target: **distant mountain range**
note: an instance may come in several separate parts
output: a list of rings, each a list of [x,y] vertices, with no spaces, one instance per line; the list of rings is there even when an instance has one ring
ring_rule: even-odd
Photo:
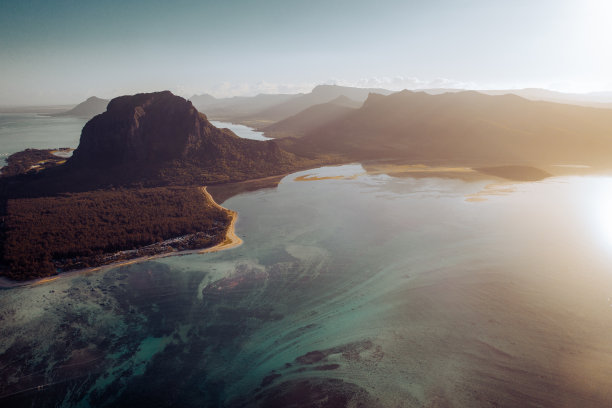
[[[513,94],[530,100],[541,101],[545,101],[583,106],[605,108],[612,108],[612,92],[575,93],[566,93],[537,88],[526,88],[524,89],[488,90],[478,90],[477,92],[489,95],[498,95]],[[425,89],[421,91],[434,95],[445,93],[452,93],[463,92],[466,90],[448,89]]]
[[[169,92],[169,91],[120,97],[112,100],[108,105],[106,112],[90,120],[83,129],[79,145],[67,163],[68,167],[99,168],[125,167],[154,169],[162,177],[169,177],[175,172],[184,172],[184,176],[196,183],[234,179],[243,180],[257,174],[265,176],[291,169],[297,160],[292,154],[282,151],[275,141],[263,142],[240,138],[227,129],[218,129],[209,122],[204,114],[199,113],[190,102]]]
[[[371,94],[361,108],[341,113],[334,119],[312,130],[298,139],[283,139],[281,146],[297,154],[311,156],[322,154],[339,154],[351,159],[399,158],[417,162],[435,162],[463,164],[470,166],[518,164],[550,165],[558,163],[585,164],[611,167],[612,163],[612,110],[530,100],[514,95],[488,95],[473,91],[432,94],[424,92],[402,91],[388,96]],[[301,128],[296,126],[285,131],[299,133]],[[313,118],[317,115],[304,111],[301,116],[308,114]]]
[[[386,95],[396,92],[380,88],[360,88],[331,85],[318,85],[310,93],[290,94],[261,94],[250,97],[217,98],[208,94],[194,95],[189,99],[197,109],[213,120],[244,124],[261,130],[275,123],[295,115],[312,106],[330,102],[341,95],[361,104],[370,93]],[[489,95],[498,95],[513,94],[527,99],[602,108],[612,108],[612,92],[572,93],[566,93],[536,88],[527,88],[523,89],[489,90],[478,90],[477,92]],[[98,98],[94,96],[75,106],[0,106],[0,113],[34,113],[49,114],[53,116],[73,116],[90,118],[105,111],[108,100]],[[414,91],[436,95],[444,93],[466,92],[461,89],[433,88]]]
[[[251,97],[216,98],[207,94],[202,95],[194,95],[189,99],[198,110],[207,114],[211,119],[215,120],[258,125],[257,121],[252,120],[260,112],[264,110],[284,103],[288,101],[299,97],[302,94],[261,94]],[[266,118],[260,121],[266,123]]]
[[[357,102],[362,102],[368,97],[369,93],[376,93],[386,95],[394,92],[383,89],[346,87],[333,85],[318,85],[310,93],[291,95],[282,94],[278,95],[258,95],[254,97],[242,97],[215,99],[209,95],[192,96],[191,100],[196,108],[204,112],[210,117],[215,120],[234,122],[248,125],[260,129],[299,113],[312,106],[329,102],[339,97],[343,96]]]
[[[363,102],[355,101],[343,95],[329,102],[311,106],[296,114],[262,129],[267,137],[277,138],[290,137],[301,137],[329,123],[338,118],[346,115],[361,106]]]
[[[579,103],[601,106],[612,94],[566,94],[539,89],[484,91],[461,91],[445,89],[393,92],[382,89],[364,89],[322,84],[306,94],[261,95],[220,99],[207,95],[193,96],[191,103],[166,91],[115,98],[110,102],[93,97],[61,115],[98,115],[84,127],[79,148],[64,168],[71,168],[79,164],[83,169],[106,166],[108,171],[92,176],[96,179],[109,179],[114,167],[108,165],[131,166],[122,177],[145,178],[151,183],[153,171],[158,182],[205,183],[242,180],[280,173],[305,165],[305,157],[318,163],[331,161],[388,158],[424,161],[458,162],[481,166],[527,163],[541,164],[568,163],[608,165],[612,126],[612,110],[575,105]],[[206,111],[215,119],[259,125],[266,135],[280,140],[264,145],[239,138],[229,131],[217,129],[196,108]],[[555,103],[538,99],[554,99]]]
[[[308,108],[329,103],[340,97],[345,97],[355,102],[349,107],[357,107],[366,100],[369,94],[389,95],[395,92],[384,89],[371,89],[347,87],[332,85],[319,85],[307,94],[262,94],[252,97],[216,98],[207,94],[191,96],[191,100],[196,108],[215,120],[244,124],[265,132],[271,137],[303,136],[306,132],[314,129],[333,119],[346,113],[337,103],[317,108],[312,111],[305,112]],[[545,101],[565,104],[612,109],[612,92],[605,92],[578,94],[565,93],[534,88],[524,89],[492,90],[480,90],[476,92],[486,95],[494,96],[510,94],[534,101]],[[461,93],[465,90],[439,88],[415,91],[435,95],[450,93]]]

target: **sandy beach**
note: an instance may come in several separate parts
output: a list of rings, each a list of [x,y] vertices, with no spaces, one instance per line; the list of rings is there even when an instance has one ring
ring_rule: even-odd
[[[242,239],[235,234],[235,224],[238,218],[238,213],[234,211],[226,209],[218,204],[207,190],[206,185],[200,189],[205,196],[214,206],[218,208],[229,212],[231,217],[232,217],[224,239],[221,243],[209,248],[202,250],[198,250],[199,254],[215,252],[222,250],[226,250],[239,246],[243,243]]]

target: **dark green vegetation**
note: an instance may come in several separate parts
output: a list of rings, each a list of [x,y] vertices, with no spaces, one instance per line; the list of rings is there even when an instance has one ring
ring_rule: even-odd
[[[215,199],[217,203],[221,204],[226,200],[241,193],[266,189],[273,189],[277,187],[279,183],[286,175],[279,175],[277,176],[273,176],[233,183],[229,183],[217,184],[209,186],[207,190]]]
[[[8,200],[6,212],[6,239],[4,243],[4,259],[9,269],[4,273],[8,277],[21,280],[52,275],[58,269],[65,270],[99,265],[129,258],[180,249],[205,248],[219,243],[223,238],[230,221],[228,213],[207,200],[197,187],[161,187],[149,189],[123,189],[112,191],[97,191],[49,197],[12,199]],[[139,251],[113,256],[107,255],[120,251],[138,248],[172,238],[194,234],[157,250]]]

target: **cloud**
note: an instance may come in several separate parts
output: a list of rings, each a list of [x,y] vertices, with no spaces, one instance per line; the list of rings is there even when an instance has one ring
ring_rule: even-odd
[[[426,79],[410,76],[372,76],[352,80],[339,78],[333,78],[325,81],[311,82],[281,83],[262,81],[252,83],[248,82],[220,82],[200,92],[191,92],[188,97],[196,93],[208,93],[216,97],[253,96],[261,93],[274,94],[283,93],[287,94],[308,93],[316,86],[321,84],[336,85],[363,88],[381,88],[396,91],[405,89],[412,90],[435,89],[458,89],[477,90],[533,88],[544,88],[568,92],[585,92],[598,88],[594,86],[586,86],[574,83],[557,83],[547,84],[520,82],[514,83],[478,83],[440,77],[431,79]],[[190,93],[181,89],[182,93],[186,95]],[[611,89],[612,85],[608,85],[605,89]]]
[[[255,83],[241,82],[232,82],[226,81],[215,84],[208,88],[205,92],[219,98],[237,96],[253,96],[259,94],[285,94],[308,93],[318,84],[316,83],[307,82],[299,83],[277,83],[261,81]]]
[[[427,80],[414,77],[395,76],[391,77],[384,76],[382,77],[376,77],[362,78],[356,81],[338,80],[332,80],[327,82],[339,85],[366,88],[381,88],[398,91],[405,89],[415,90],[416,89],[446,88],[455,89],[480,89],[477,84],[445,78],[438,78]]]

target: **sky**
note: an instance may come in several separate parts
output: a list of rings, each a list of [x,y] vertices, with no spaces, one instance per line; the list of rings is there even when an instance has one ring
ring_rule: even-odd
[[[381,87],[395,90],[441,87],[473,89],[501,89],[537,87],[570,92],[612,91],[612,0],[381,0],[375,1],[353,0],[187,1],[125,0],[119,1],[3,0],[0,9],[0,105],[70,104],[79,102],[90,96],[109,98],[120,95],[168,89],[183,96],[206,93],[219,97],[265,93],[290,93],[305,92],[322,83],[366,87]]]

